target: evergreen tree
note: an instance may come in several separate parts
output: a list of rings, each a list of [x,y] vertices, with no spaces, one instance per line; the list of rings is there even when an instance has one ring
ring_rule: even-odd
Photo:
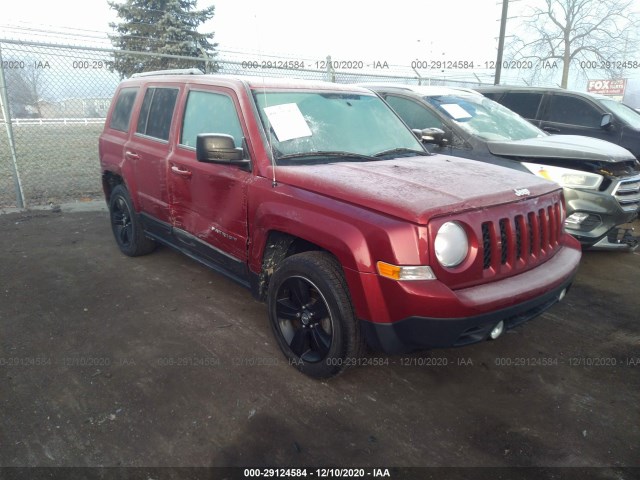
[[[117,32],[110,37],[113,45],[123,51],[114,53],[114,63],[112,69],[120,73],[123,79],[135,73],[156,70],[195,67],[208,72],[217,71],[217,65],[201,60],[204,59],[212,60],[218,53],[214,51],[218,43],[211,43],[215,33],[199,33],[196,28],[214,16],[214,5],[202,10],[196,10],[197,0],[125,0],[125,2],[108,1],[109,6],[116,11],[122,22],[109,24]],[[168,57],[167,55],[196,58],[200,60]],[[128,52],[145,52],[138,54]]]

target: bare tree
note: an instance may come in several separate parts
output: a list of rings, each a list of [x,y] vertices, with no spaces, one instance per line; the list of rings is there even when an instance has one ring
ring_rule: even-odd
[[[46,84],[45,80],[44,69],[37,67],[37,63],[31,60],[14,62],[8,61],[7,63],[14,63],[22,66],[18,68],[5,69],[5,75],[9,104],[13,115],[20,116],[24,116],[36,114],[40,118],[42,115],[40,103],[46,91]]]
[[[624,58],[637,50],[638,40],[637,35],[638,19],[632,9],[633,0],[541,0],[538,6],[529,7],[524,16],[524,24],[520,34],[516,35],[509,49],[509,57],[515,60],[533,61],[537,69],[534,74],[553,70],[554,66],[562,67],[561,88],[567,88],[570,69],[577,68],[586,74],[588,70],[600,70],[611,78],[627,68],[638,68],[631,66],[638,58]]]

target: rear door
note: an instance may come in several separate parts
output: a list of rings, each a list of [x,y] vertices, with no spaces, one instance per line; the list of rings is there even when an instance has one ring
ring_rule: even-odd
[[[218,133],[231,135],[237,147],[245,146],[245,132],[237,98],[232,90],[220,87],[193,85],[185,93],[185,101],[180,113],[180,123],[176,129],[177,145],[169,158],[169,186],[171,209],[171,223],[174,228],[174,234],[182,246],[240,276],[247,260],[247,186],[252,177],[251,172],[238,166],[198,162],[196,158],[196,136],[201,133]],[[248,156],[249,150],[246,146],[245,151]]]
[[[539,127],[539,112],[542,102],[544,94],[541,92],[531,92],[509,91],[503,94],[498,100],[496,98],[492,98],[511,110],[515,112],[533,124]]]
[[[129,137],[131,119],[136,101],[140,88],[136,86],[134,87],[126,87],[119,90],[114,98],[115,103],[109,118],[107,118],[104,130],[99,140],[99,154],[102,166],[104,170],[110,170],[119,173],[125,153],[125,146]]]
[[[133,167],[135,186],[141,211],[163,222],[168,222],[169,216],[169,200],[167,188],[167,158],[171,150],[170,135],[176,102],[180,90],[179,86],[149,85],[145,90],[141,108],[137,118],[134,133],[125,145],[125,153],[126,161],[131,163]]]

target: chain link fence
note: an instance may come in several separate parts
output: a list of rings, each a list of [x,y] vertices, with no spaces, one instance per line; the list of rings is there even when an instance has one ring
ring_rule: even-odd
[[[111,49],[0,39],[0,208],[17,208],[99,199],[102,195],[98,157],[98,140],[114,92],[120,80],[119,74],[110,70],[116,51]],[[312,62],[292,62],[284,57],[265,60],[246,60],[217,58],[210,60],[170,56],[174,59],[193,61],[193,66],[225,74],[286,77],[348,83],[387,82],[422,85],[454,85],[472,87],[482,85],[481,81],[463,81],[444,78],[430,78],[409,67],[386,67],[382,72],[379,65],[339,65],[329,59]],[[151,53],[128,52],[140,56],[141,62]]]

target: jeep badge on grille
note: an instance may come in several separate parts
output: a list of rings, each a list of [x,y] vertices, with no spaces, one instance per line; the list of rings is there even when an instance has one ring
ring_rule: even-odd
[[[514,192],[516,196],[526,196],[530,195],[530,191],[526,188],[514,188]]]

